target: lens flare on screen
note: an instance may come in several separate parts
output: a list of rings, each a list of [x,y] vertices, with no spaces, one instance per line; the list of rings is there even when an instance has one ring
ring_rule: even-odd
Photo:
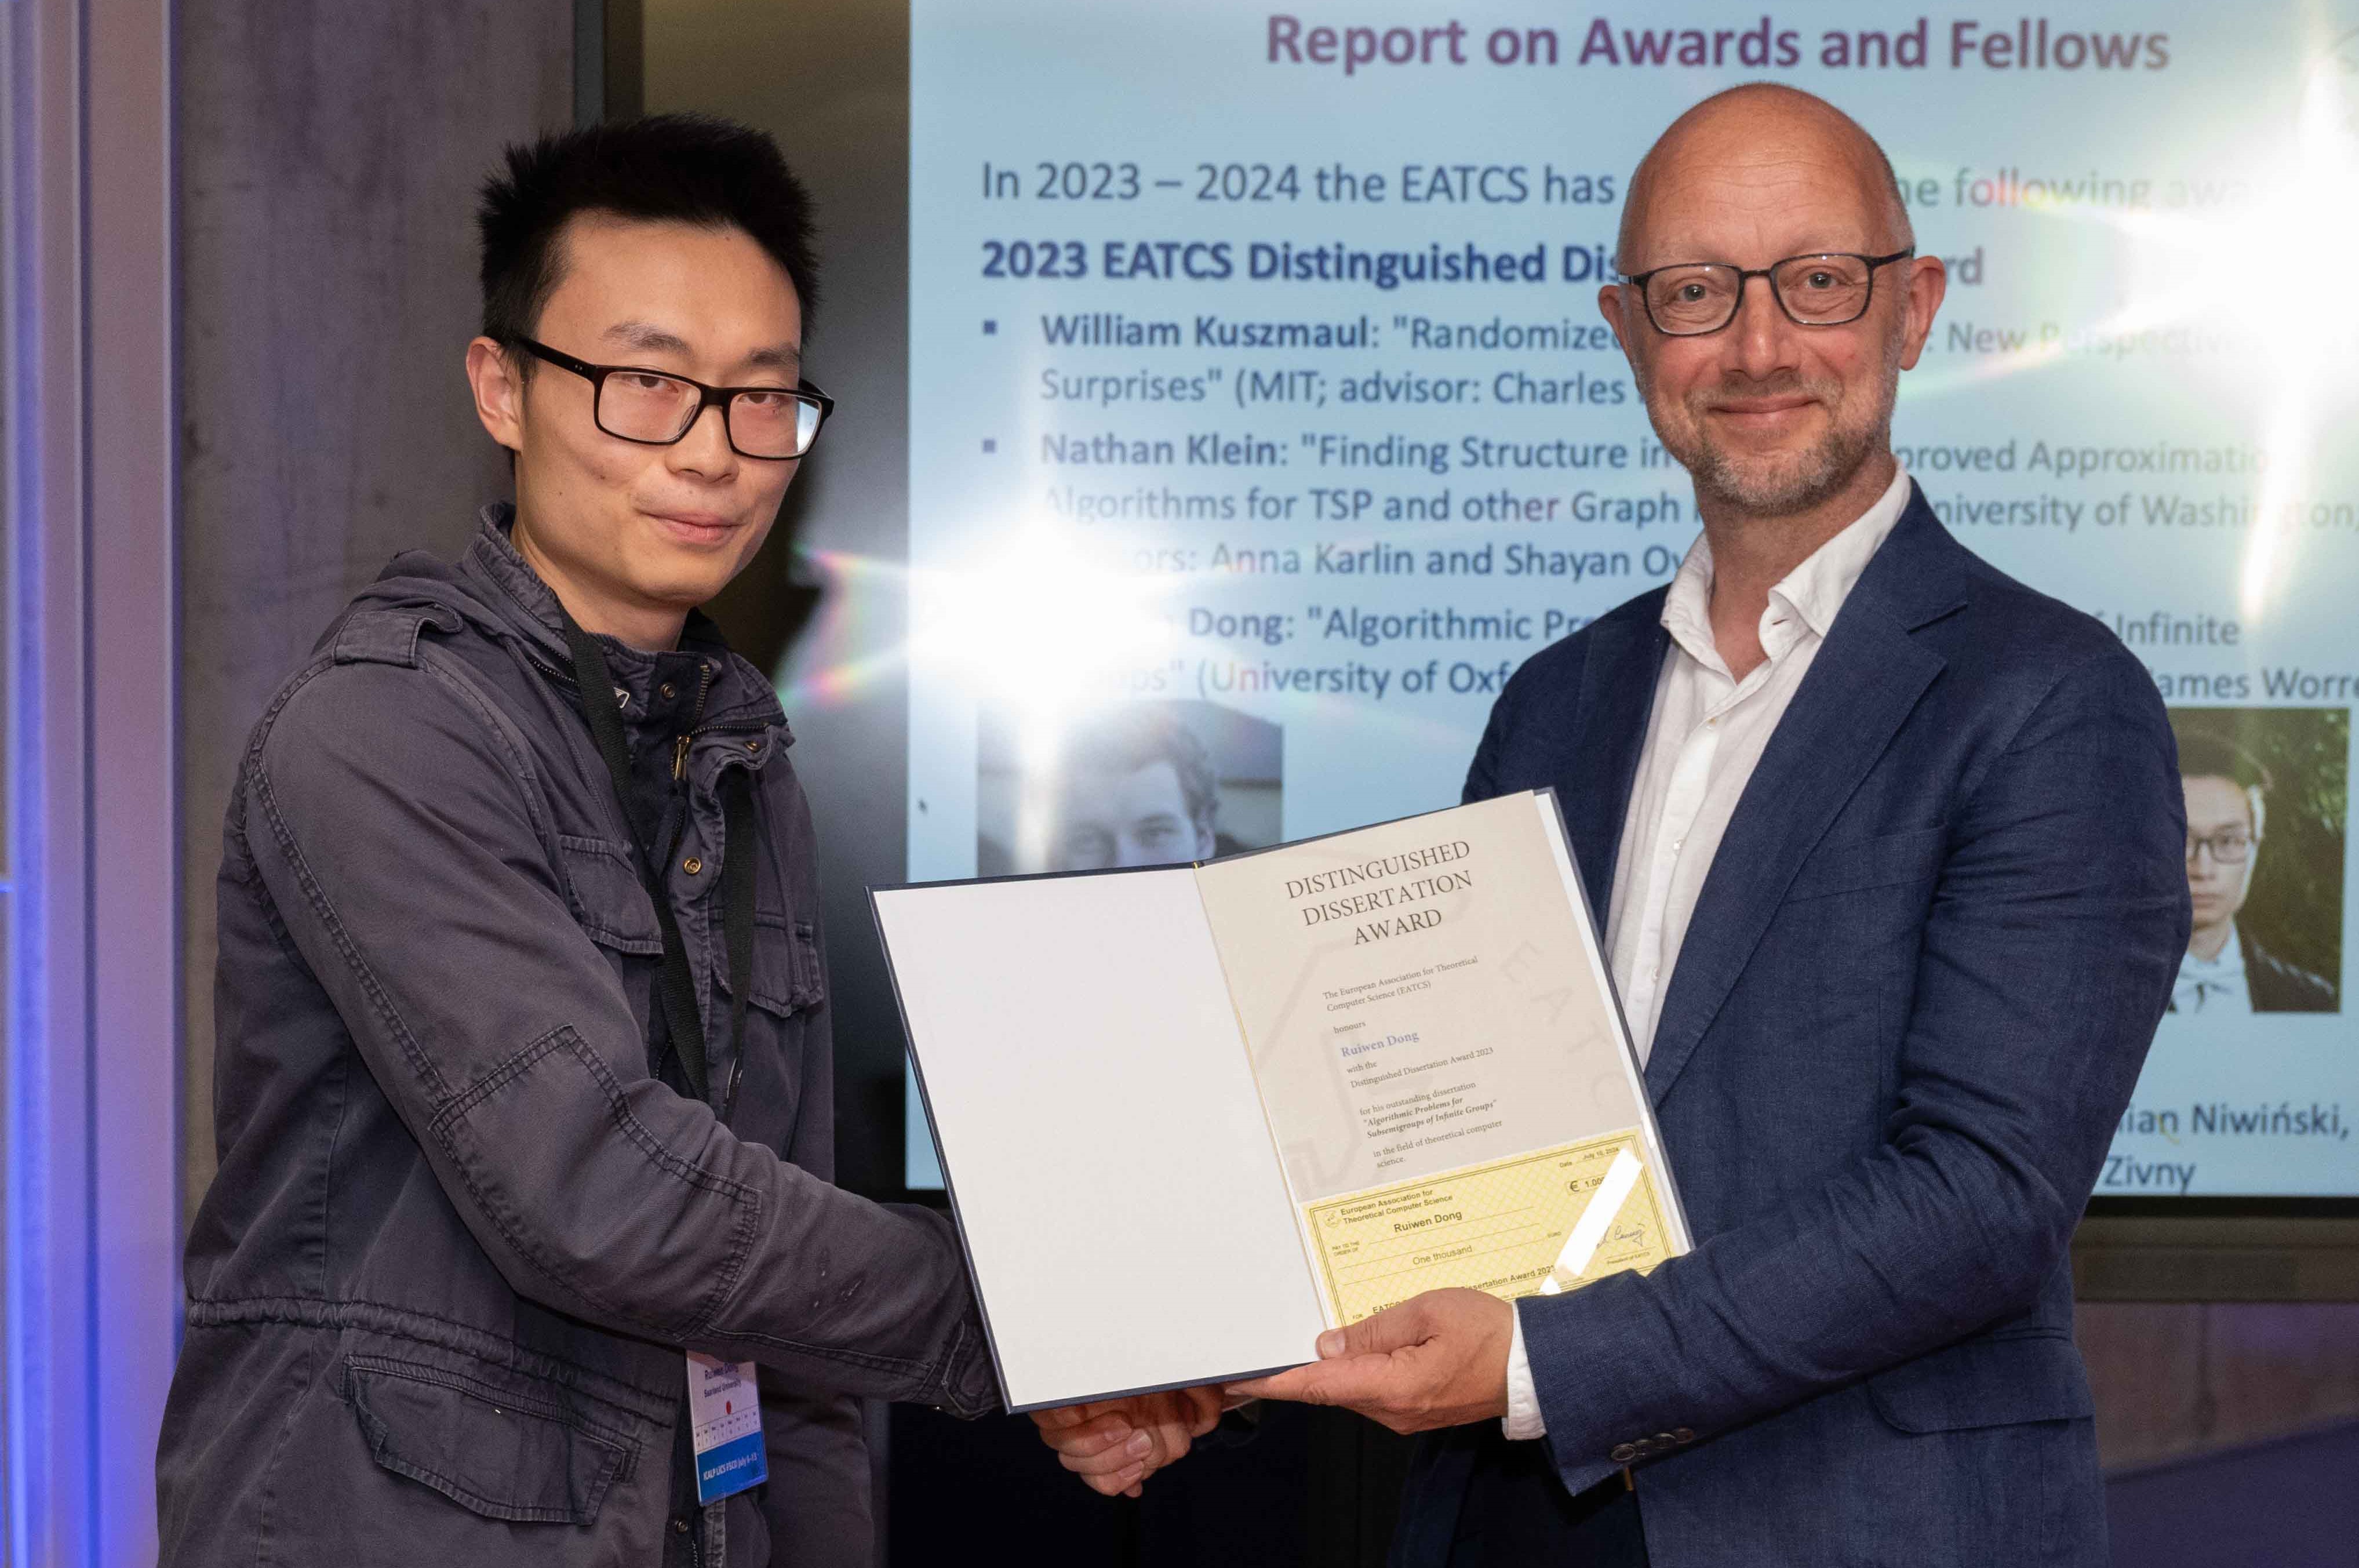
[[[2328,280],[2343,273],[2359,249],[2359,105],[2345,74],[2332,61],[2319,61],[2305,81],[2290,177],[2240,235],[2220,237],[2222,289],[2266,346],[2267,362],[2276,387],[2262,432],[2267,462],[2257,498],[2257,517],[2246,545],[2239,590],[2240,610],[2248,620],[2258,620],[2288,572],[2299,536],[2295,525],[2327,428],[2323,411],[2359,383],[2353,354],[2359,345],[2343,304],[2348,290]],[[2272,258],[2266,279],[2254,277],[2253,258]],[[2244,263],[2232,276],[2231,253]]]
[[[821,591],[818,615],[797,652],[794,668],[779,691],[788,711],[840,708],[907,663],[904,648],[889,644],[877,629],[888,617],[887,607],[900,596],[908,572],[900,564],[842,550],[804,550],[799,556],[808,572],[819,580]],[[863,655],[854,651],[865,648],[878,650]]]
[[[2240,612],[2248,623],[2260,620],[2288,577],[2321,444],[2359,387],[2359,334],[2346,308],[2348,266],[2359,248],[2359,79],[2332,58],[2315,60],[2303,75],[2292,135],[2263,165],[2278,171],[2250,201],[2205,218],[2147,210],[2110,210],[2055,201],[2025,202],[2027,209],[2056,221],[2113,231],[2128,296],[2117,309],[2008,353],[1983,357],[1967,368],[1907,378],[1901,391],[1909,400],[1936,397],[2058,364],[2079,348],[2130,340],[2150,332],[2187,329],[2226,349],[2222,370],[2202,391],[2215,414],[2244,415],[2265,462],[2237,583]]]
[[[1141,673],[1169,660],[1180,647],[1172,577],[1132,572],[1068,533],[1037,518],[1022,517],[984,534],[995,541],[987,551],[952,570],[914,573],[910,583],[910,648],[912,655],[962,672],[971,696],[1004,703],[1028,717],[1047,719],[1119,694]]]
[[[1145,572],[1052,521],[1037,517],[1010,523],[1003,543],[972,564],[954,571],[913,572],[898,562],[838,550],[805,550],[799,559],[822,587],[821,607],[779,692],[788,710],[841,707],[918,659],[958,672],[969,700],[998,705],[1014,714],[1026,768],[1048,768],[1067,723],[1080,710],[1128,696],[1199,696],[1193,664],[1180,657],[1190,608],[1179,596],[1185,579],[1175,573]],[[1433,715],[1398,709],[1374,721],[1388,732],[1454,745],[1457,733]],[[1389,532],[1385,542],[1414,550],[1457,538],[1449,525],[1437,523]],[[1299,711],[1347,709],[1346,697],[1273,691],[1275,699]],[[905,640],[889,644],[882,632],[896,597],[907,594],[910,629]],[[1333,548],[1347,554],[1375,541],[1344,537]]]

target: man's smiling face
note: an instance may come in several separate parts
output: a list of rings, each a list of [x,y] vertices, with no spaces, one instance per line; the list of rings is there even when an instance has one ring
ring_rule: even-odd
[[[468,354],[480,412],[493,437],[516,452],[516,546],[583,626],[642,647],[671,647],[687,612],[709,600],[751,560],[770,529],[799,463],[746,458],[731,449],[719,408],[707,408],[679,442],[655,446],[621,440],[597,428],[591,381],[538,361],[520,379],[515,358],[481,338]],[[803,312],[787,270],[747,234],[734,227],[633,220],[591,211],[569,219],[559,237],[560,275],[531,335],[549,347],[595,365],[644,366],[717,386],[798,386]]]
[[[1659,440],[1690,472],[1701,494],[1753,516],[1786,516],[1823,503],[1886,448],[1899,371],[1915,364],[1940,299],[1940,263],[1915,257],[1877,269],[1867,313],[1846,325],[1801,326],[1788,318],[1760,278],[1747,280],[1736,319],[1716,332],[1672,337],[1653,330],[1634,288],[1609,285],[1600,299],[1630,360]],[[1730,94],[1666,135],[1634,183],[1618,266],[1629,275],[1682,263],[1723,263],[1755,270],[1788,257],[1828,253],[1882,256],[1909,245],[1906,223],[1872,143],[1821,105],[1799,104],[1799,94]]]

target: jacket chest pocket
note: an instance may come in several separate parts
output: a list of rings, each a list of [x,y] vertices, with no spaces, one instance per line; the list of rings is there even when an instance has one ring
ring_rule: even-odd
[[[757,909],[744,1036],[744,1075],[732,1127],[741,1136],[757,1139],[791,1159],[792,1134],[802,1097],[816,1083],[824,1089],[831,1075],[823,1073],[814,1080],[813,1071],[826,1064],[812,1061],[812,1052],[825,1050],[825,1036],[814,1039],[811,1024],[825,996],[815,929],[810,921]],[[729,977],[725,973],[715,974],[718,994],[726,998]]]
[[[743,1042],[744,1068],[732,1129],[788,1154],[800,1099],[813,1081],[809,1025],[824,1000],[824,981],[814,924],[787,912],[774,887],[758,882],[751,970]],[[571,914],[616,970],[644,1037],[652,1020],[663,960],[660,926],[628,846],[596,838],[562,835],[559,840]],[[712,964],[712,1011],[707,1036],[718,1041],[727,1031],[732,985],[721,931],[715,930]]]
[[[559,844],[571,914],[614,967],[645,1037],[650,1018],[662,957],[661,934],[654,907],[641,881],[630,846],[594,837],[559,835]]]
[[[757,909],[749,1000],[752,1006],[780,1018],[798,1016],[816,1008],[822,998],[823,987],[815,929],[811,921]]]

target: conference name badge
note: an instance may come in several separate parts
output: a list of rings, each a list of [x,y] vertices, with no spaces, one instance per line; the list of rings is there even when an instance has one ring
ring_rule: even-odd
[[[751,1361],[728,1361],[690,1351],[687,1362],[690,1427],[699,1503],[707,1505],[765,1482],[767,1474],[755,1368]]]

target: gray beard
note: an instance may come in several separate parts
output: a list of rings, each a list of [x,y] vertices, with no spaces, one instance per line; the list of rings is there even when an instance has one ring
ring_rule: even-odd
[[[1706,436],[1692,455],[1673,453],[1686,463],[1699,495],[1754,516],[1788,516],[1811,509],[1839,493],[1855,478],[1867,462],[1889,445],[1889,414],[1872,429],[1858,430],[1833,428],[1813,447],[1767,466],[1758,463],[1741,466]]]
[[[1838,418],[1822,439],[1808,450],[1746,471],[1707,435],[1701,417],[1692,422],[1699,438],[1692,449],[1682,451],[1664,443],[1672,457],[1688,469],[1701,500],[1717,502],[1743,513],[1765,517],[1789,516],[1813,508],[1844,489],[1872,458],[1889,449],[1891,419],[1897,389],[1902,343],[1897,331],[1886,340],[1879,414],[1864,428],[1848,430]],[[1652,408],[1653,392],[1648,376],[1636,374],[1640,394]],[[1804,384],[1803,389],[1821,393],[1831,388]],[[1828,406],[1840,411],[1841,405],[1830,400]]]

